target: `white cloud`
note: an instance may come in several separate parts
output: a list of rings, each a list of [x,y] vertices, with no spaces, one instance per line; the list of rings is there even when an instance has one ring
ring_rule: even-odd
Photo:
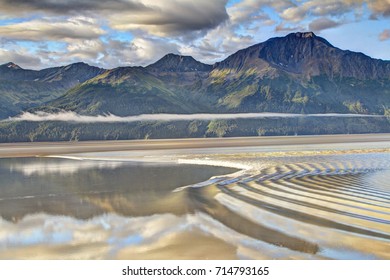
[[[53,113],[39,112],[33,113],[25,112],[19,116],[3,120],[6,121],[29,121],[34,122],[53,121],[66,122],[89,123],[127,123],[143,121],[181,121],[204,120],[216,120],[237,119],[260,118],[285,118],[310,117],[382,117],[384,116],[355,114],[340,114],[336,113],[318,114],[304,114],[282,113],[245,113],[223,114],[146,114],[135,116],[120,117],[113,114],[92,116],[80,115],[71,111],[63,111],[58,113]]]
[[[17,64],[20,64],[29,67],[34,67],[41,64],[41,60],[39,57],[33,56],[26,49],[22,48],[17,48],[12,51],[1,49],[0,50],[0,57],[1,59],[4,63],[9,62],[17,62]]]
[[[276,31],[283,33],[309,30],[320,31],[326,29],[339,28],[344,24],[363,20],[368,18],[367,9],[371,12],[371,16],[379,19],[390,15],[390,0],[308,0],[302,1],[280,0],[241,0],[226,8],[226,0],[201,0],[197,1],[187,0],[168,0],[164,1],[144,0],[118,0],[106,1],[84,0],[55,1],[51,0],[0,0],[0,18],[11,19],[19,16],[18,23],[3,23],[0,27],[0,47],[2,51],[0,61],[4,62],[13,61],[25,68],[41,68],[83,60],[90,64],[108,68],[127,65],[148,65],[170,52],[193,56],[204,63],[212,63],[220,61],[238,50],[263,41],[274,36]],[[20,50],[17,45],[22,45],[26,40],[36,44],[48,42],[62,42],[61,47],[43,49],[35,48]],[[119,31],[128,34],[120,39],[112,33]],[[386,32],[378,38],[385,40]]]
[[[326,29],[332,28],[340,25],[341,24],[330,19],[325,17],[321,17],[313,21],[309,24],[309,30],[314,31],[320,31]]]
[[[22,163],[24,164],[16,163],[10,163],[10,169],[22,173],[26,176],[34,176],[36,175],[43,176],[51,174],[60,175],[70,175],[75,174],[81,171],[88,170],[99,169],[115,169],[120,167],[124,165],[124,162],[109,161],[89,160],[71,160],[67,161],[46,161],[30,163]]]
[[[210,31],[201,39],[195,42],[191,48],[182,48],[181,51],[185,54],[192,55],[198,59],[207,63],[211,63],[222,60],[228,54],[234,53],[238,50],[249,46],[255,43],[253,36],[246,34],[240,34],[236,33],[229,23],[227,23],[217,27],[216,29]],[[197,57],[197,53],[204,56]],[[220,34],[224,34],[221,38]],[[203,59],[205,58],[210,58],[207,60]]]
[[[241,49],[257,43],[264,38],[261,31],[263,27],[269,26],[277,23],[267,15],[262,9],[266,6],[270,6],[276,10],[281,11],[285,8],[292,5],[290,1],[286,0],[279,0],[275,1],[267,0],[243,0],[227,8],[227,12],[229,16],[229,20],[223,22],[213,29],[208,30],[208,31],[190,42],[183,42],[180,46],[179,50],[186,55],[191,55],[202,62],[209,63],[214,63],[223,60],[227,56]]]
[[[45,18],[0,26],[0,33],[3,38],[7,38],[26,41],[40,41],[44,40],[55,41],[68,41],[74,39],[95,39],[104,34],[105,34],[104,30],[99,26],[97,21],[91,18],[81,17],[73,17],[63,20],[55,18]]]
[[[225,7],[227,0],[217,0],[213,1],[205,0],[191,1],[187,0],[179,1],[175,0],[161,1],[143,0],[139,2],[144,5],[147,9],[129,12],[130,11],[117,12],[107,17],[111,27],[118,30],[142,30],[150,34],[161,36],[172,35],[185,35],[182,33],[195,31],[206,30],[213,28],[217,26],[228,18]]]
[[[68,53],[67,51],[67,56],[69,57],[73,57],[77,59],[85,60],[92,59],[97,59],[100,53],[104,52],[105,48],[105,46],[102,41],[98,40],[70,40],[67,47]]]
[[[4,14],[25,15],[33,13],[61,16],[88,15],[107,19],[111,27],[117,30],[142,30],[151,34],[164,36],[169,34],[182,35],[183,32],[189,32],[209,29],[215,27],[228,18],[225,7],[227,0],[199,0],[195,1],[189,0],[167,0],[163,1],[141,0],[118,0],[106,1],[84,0],[55,1],[49,0],[0,0],[0,9]]]
[[[367,0],[368,7],[371,9],[375,16],[376,15],[382,15],[388,17],[390,16],[390,0]]]
[[[313,18],[325,16],[334,16],[338,17],[343,15],[354,10],[362,5],[362,1],[344,0],[346,1],[334,0],[310,0],[301,3],[298,5],[289,8],[283,11],[280,15],[284,20],[291,22],[299,22],[309,17],[313,19]]]
[[[100,61],[106,65],[106,67],[113,68],[120,66],[130,65],[133,66],[145,66],[156,61],[168,53],[178,53],[179,46],[175,43],[164,40],[156,37],[152,38],[147,36],[141,37],[141,36],[135,38],[132,42],[127,42],[116,40],[110,40],[103,45],[104,50],[101,53]]]
[[[379,38],[380,41],[385,41],[390,39],[390,29],[384,29],[386,30],[382,30],[384,31],[380,33]]]
[[[288,33],[296,31],[302,31],[307,29],[301,26],[289,25],[284,24],[286,23],[281,23],[275,27],[275,31],[278,32],[288,32]]]
[[[177,45],[174,43],[163,42],[163,41],[159,39],[145,38],[137,38],[132,41],[133,47],[132,64],[140,64],[144,65],[148,63],[159,59],[168,53],[177,53]]]
[[[258,19],[258,15],[265,17],[269,17],[262,9],[265,7],[269,7],[273,8],[277,12],[282,12],[287,9],[293,7],[294,5],[292,1],[286,0],[278,0],[274,1],[270,0],[244,0],[237,3],[228,9],[230,20],[234,23],[242,23],[246,21],[251,21],[251,19]],[[266,18],[259,18],[264,19]]]
[[[307,11],[305,8],[297,7],[290,7],[281,13],[280,15],[284,20],[292,22],[298,22],[304,19],[306,15]]]

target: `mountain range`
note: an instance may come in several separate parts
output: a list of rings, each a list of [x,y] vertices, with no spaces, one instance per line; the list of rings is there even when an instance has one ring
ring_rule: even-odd
[[[384,114],[390,105],[390,62],[371,58],[363,54],[337,48],[324,39],[311,32],[298,32],[282,37],[273,38],[234,53],[224,60],[213,65],[204,64],[189,56],[167,54],[158,61],[146,67],[121,67],[107,70],[80,63],[37,71],[33,70],[26,70],[11,62],[0,66],[0,119],[16,115],[22,111],[44,111],[69,110],[82,114],[93,115],[110,113],[121,116],[149,113],[189,113],[212,112],[216,113],[239,112],[265,112],[322,113],[344,113]]]
[[[0,66],[0,118],[3,118],[19,114],[21,111],[41,105],[51,101],[65,94],[69,89],[94,77],[105,72],[105,70],[82,63],[77,63],[66,66],[44,69],[39,71],[33,70],[26,70],[11,62]]]

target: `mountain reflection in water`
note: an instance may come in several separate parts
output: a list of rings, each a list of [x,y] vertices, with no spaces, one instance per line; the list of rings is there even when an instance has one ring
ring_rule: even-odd
[[[236,169],[216,166],[165,164],[144,164],[119,161],[80,160],[45,158],[0,159],[0,259],[235,259],[312,259],[390,259],[390,182],[390,154],[380,153],[340,154],[319,154],[308,156],[271,156],[247,155],[245,164],[264,162],[263,167],[250,172],[236,173]],[[201,187],[181,187],[195,184],[209,179],[209,183]]]

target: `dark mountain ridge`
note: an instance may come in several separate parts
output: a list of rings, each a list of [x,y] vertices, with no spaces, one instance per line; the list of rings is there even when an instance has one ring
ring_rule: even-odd
[[[13,84],[15,88],[8,92],[20,99],[10,98],[10,105],[0,109],[0,116],[9,116],[25,109],[30,105],[30,110],[71,110],[79,113],[92,115],[110,113],[125,116],[145,113],[256,112],[328,113],[332,112],[345,113],[382,114],[390,107],[390,62],[371,58],[361,53],[342,50],[312,32],[296,32],[283,37],[277,37],[236,52],[220,62],[210,65],[202,63],[189,56],[168,54],[156,62],[146,67],[122,67],[106,70],[80,63],[37,71],[23,69],[12,63],[0,65],[0,97],[4,97],[5,85]],[[27,101],[19,102],[27,97]],[[8,110],[14,105],[14,110]]]
[[[86,115],[96,115],[110,113],[121,116],[160,113],[220,113],[253,112],[329,113],[351,113],[383,115],[379,118],[345,117],[341,118],[331,117],[321,118],[311,117],[200,121],[196,120],[186,121],[82,124],[70,122],[0,122],[0,142],[26,141],[93,140],[192,137],[252,136],[257,135],[277,135],[390,132],[390,62],[371,58],[363,54],[339,49],[311,32],[297,32],[283,37],[273,38],[234,53],[224,60],[213,65],[204,64],[191,57],[169,54],[147,67],[120,67],[108,70],[101,69],[82,63],[40,70],[26,70],[13,63],[0,65],[0,118],[17,115],[21,110],[55,112],[64,110]]]
[[[81,62],[72,64],[66,66],[49,68],[40,70],[26,70],[11,62],[0,65],[0,117],[6,117],[18,114],[21,110],[25,110],[32,107],[37,106],[55,99],[62,95],[68,90],[75,86],[88,80],[102,73],[107,70],[85,64]]]
[[[166,55],[156,62],[146,67],[147,71],[158,72],[194,72],[198,71],[205,72],[212,70],[212,65],[205,64],[200,62],[196,60],[190,56],[184,56],[170,53]]]
[[[237,112],[264,112],[262,111],[305,113],[358,113],[383,114],[385,109],[390,106],[390,62],[371,58],[363,54],[339,49],[335,47],[327,41],[311,32],[298,32],[282,37],[273,38],[234,53],[223,61],[215,64],[207,80],[206,95],[216,98],[216,106],[222,110]]]
[[[234,69],[238,71],[244,68],[249,68],[255,66],[262,68],[269,66],[281,71],[293,74],[302,75],[306,77],[325,75],[332,77],[336,76],[341,77],[351,77],[359,79],[390,79],[390,61],[386,61],[379,59],[374,59],[362,53],[339,49],[331,44],[323,38],[316,35],[312,32],[298,32],[289,34],[284,37],[277,37],[241,50],[230,56],[223,61],[215,64],[214,68],[225,68]]]
[[[1,65],[0,66],[0,80],[28,81],[35,82],[61,82],[63,86],[72,86],[78,83],[83,82],[95,76],[104,72],[106,70],[97,67],[91,66],[83,62],[80,62],[64,66],[58,67],[48,68],[40,70],[34,70],[24,69],[17,65],[11,62]]]

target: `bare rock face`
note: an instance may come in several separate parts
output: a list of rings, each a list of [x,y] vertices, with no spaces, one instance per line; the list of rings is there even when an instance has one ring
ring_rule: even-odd
[[[350,77],[360,79],[390,79],[390,62],[377,59],[373,59],[361,53],[342,50],[332,45],[325,39],[316,35],[312,32],[296,32],[283,37],[272,38],[264,42],[239,51],[217,65],[217,67],[237,69],[248,68],[255,66],[259,69],[267,67],[271,67],[280,71],[306,77],[325,75],[329,77]]]

